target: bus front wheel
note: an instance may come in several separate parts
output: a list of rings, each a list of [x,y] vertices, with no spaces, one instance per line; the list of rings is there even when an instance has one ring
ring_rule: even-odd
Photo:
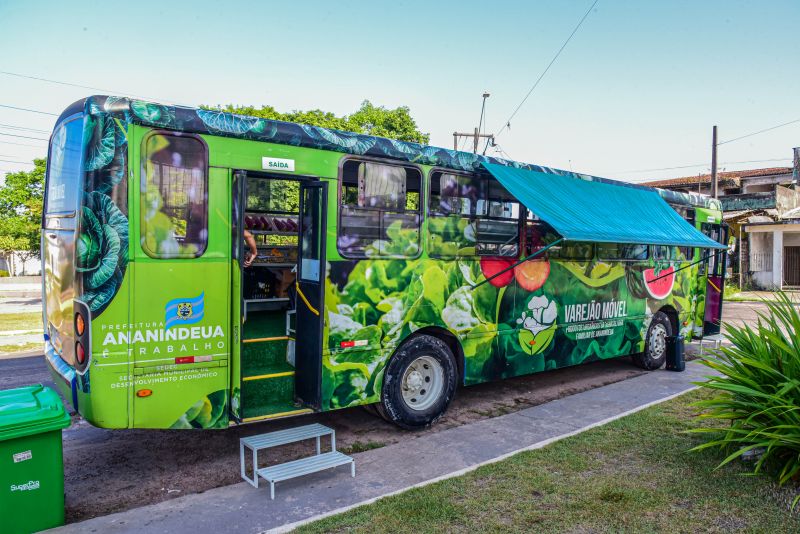
[[[428,335],[419,335],[406,342],[398,349],[389,362],[384,373],[381,401],[377,406],[379,412],[386,420],[406,429],[417,429],[429,426],[444,414],[455,394],[457,377],[455,360],[450,349],[441,339]]]
[[[664,313],[660,311],[653,315],[651,322],[648,329],[645,341],[645,351],[640,354],[634,355],[633,360],[636,365],[647,370],[654,370],[660,368],[664,363],[666,359],[667,345],[666,346],[667,339],[673,335],[672,328],[672,324],[668,316]]]

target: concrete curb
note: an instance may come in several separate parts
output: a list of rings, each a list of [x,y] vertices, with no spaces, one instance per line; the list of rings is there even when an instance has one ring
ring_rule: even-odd
[[[425,435],[400,443],[354,455],[359,466],[355,480],[342,470],[328,471],[280,483],[274,502],[269,499],[268,488],[255,489],[244,482],[178,498],[62,527],[58,532],[195,532],[200,531],[285,532],[300,525],[370,503],[385,497],[466,473],[484,465],[502,460],[520,452],[539,448],[673,398],[695,388],[692,383],[712,372],[697,362],[690,362],[683,373],[656,371],[505,415]]]

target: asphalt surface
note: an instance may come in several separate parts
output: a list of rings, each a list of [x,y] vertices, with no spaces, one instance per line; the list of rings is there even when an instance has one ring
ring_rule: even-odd
[[[10,389],[33,384],[41,383],[50,387],[54,387],[43,354],[36,354],[22,357],[0,359],[0,390]]]

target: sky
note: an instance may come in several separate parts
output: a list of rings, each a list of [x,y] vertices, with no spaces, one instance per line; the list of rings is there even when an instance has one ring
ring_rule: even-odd
[[[0,172],[32,168],[26,161],[43,156],[55,116],[1,107],[13,106],[57,114],[72,102],[93,93],[125,94],[167,103],[271,105],[281,111],[318,108],[341,115],[354,112],[364,99],[386,107],[408,106],[422,131],[431,133],[431,144],[452,148],[454,131],[470,131],[478,125],[482,92],[487,91],[486,131],[498,133],[595,0],[527,1],[292,1],[90,2],[86,1],[0,0]],[[504,132],[487,154],[500,155],[499,150],[516,160],[629,181],[696,175],[710,169],[712,125],[718,125],[721,142],[800,118],[800,38],[800,4],[797,0],[729,1],[600,0]],[[721,171],[791,165],[792,148],[800,145],[800,121],[718,147]],[[89,86],[101,91],[23,78],[9,73]]]

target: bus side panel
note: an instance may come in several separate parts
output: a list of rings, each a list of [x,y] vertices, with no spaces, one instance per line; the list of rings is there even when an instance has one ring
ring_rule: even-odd
[[[492,275],[476,258],[446,260],[422,259],[373,259],[331,262],[325,302],[328,320],[325,330],[326,353],[323,357],[323,410],[379,401],[384,367],[394,348],[413,332],[428,327],[448,330],[458,337],[464,354],[464,383],[472,384],[643,352],[644,340],[652,315],[663,308],[677,314],[680,328],[685,335],[698,294],[691,269],[678,270],[686,261],[611,262],[594,260],[587,262],[555,260],[530,260],[517,269],[515,275],[497,284],[472,285]]]
[[[187,236],[194,232],[207,236],[205,247],[198,257],[172,257],[168,254],[147,254],[143,247],[143,218],[160,216],[151,209],[167,201],[151,202],[156,192],[149,177],[147,194],[142,194],[141,176],[143,164],[134,168],[135,179],[131,189],[138,201],[132,217],[131,240],[135,244],[131,299],[131,321],[126,333],[132,361],[131,426],[137,428],[226,428],[229,420],[230,306],[231,233],[229,173],[227,169],[209,168],[207,185],[207,228],[184,229]],[[151,133],[137,129],[136,143],[142,153]],[[152,144],[158,151],[178,150],[161,138]],[[176,244],[157,241],[154,248],[161,250],[173,250]],[[155,235],[162,239],[173,239],[174,231]],[[162,176],[173,175],[181,171],[160,169]],[[202,215],[189,212],[190,221],[202,220]],[[163,161],[180,160],[163,153]],[[170,195],[168,187],[157,194]],[[196,184],[191,189],[197,194]]]

